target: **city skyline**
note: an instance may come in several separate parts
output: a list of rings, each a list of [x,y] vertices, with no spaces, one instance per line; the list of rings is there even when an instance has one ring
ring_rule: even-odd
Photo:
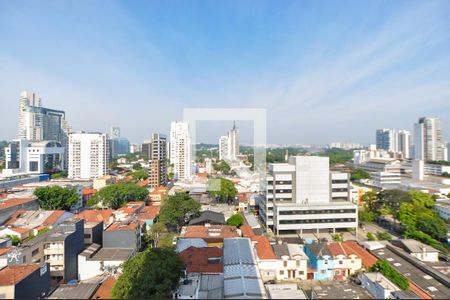
[[[335,2],[287,2],[282,6],[267,2],[250,2],[208,3],[201,5],[178,3],[138,3],[131,7],[121,2],[90,3],[81,1],[62,3],[44,1],[37,3],[16,1],[0,4],[0,32],[4,42],[1,50],[0,99],[3,113],[0,121],[2,139],[16,138],[17,110],[15,103],[21,90],[35,91],[41,97],[46,106],[65,111],[67,119],[75,130],[107,132],[112,123],[122,128],[123,135],[133,142],[141,142],[153,132],[169,133],[170,120],[182,120],[182,110],[186,107],[243,107],[266,108],[268,113],[268,142],[282,144],[326,144],[333,141],[373,143],[373,130],[383,127],[413,130],[412,125],[421,116],[436,116],[441,118],[446,141],[450,140],[450,92],[447,85],[450,80],[450,18],[448,1],[408,1],[360,3],[353,1],[346,2],[348,6]],[[216,135],[205,133],[205,142],[216,140]],[[167,10],[172,12],[171,17],[164,17]]]

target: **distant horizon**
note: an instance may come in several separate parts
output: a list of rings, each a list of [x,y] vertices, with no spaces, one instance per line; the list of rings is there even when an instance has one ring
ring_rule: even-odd
[[[421,116],[439,116],[442,121],[444,140],[450,142],[450,0],[346,1],[283,1],[282,5],[276,1],[203,1],[199,2],[157,1],[31,1],[0,1],[0,33],[2,40],[0,51],[0,103],[2,110],[0,121],[0,136],[8,140],[16,138],[19,93],[23,90],[35,91],[42,99],[43,106],[65,111],[68,122],[76,130],[108,132],[111,125],[121,126],[123,136],[135,143],[142,142],[153,132],[169,133],[171,120],[182,120],[183,108],[262,108],[267,110],[267,142],[274,144],[325,144],[342,141],[366,144],[374,143],[376,128],[391,128],[411,130]],[[200,139],[209,142],[216,139],[217,129],[203,128]]]

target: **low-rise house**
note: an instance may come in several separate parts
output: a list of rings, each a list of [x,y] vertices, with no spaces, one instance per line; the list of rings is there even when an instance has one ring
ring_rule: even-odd
[[[208,224],[213,225],[225,225],[226,223],[224,215],[222,213],[216,212],[209,210],[208,210],[201,212],[201,215],[197,218],[192,219],[189,223],[189,225],[204,225]]]
[[[110,274],[121,273],[121,269],[120,266],[127,260],[131,258],[135,255],[134,249],[128,248],[101,248],[101,246],[97,244],[92,244],[81,253],[78,256],[78,264],[79,280],[86,280],[102,274],[107,270]]]
[[[175,299],[223,299],[224,278],[223,274],[212,274],[198,273],[196,274],[191,274],[185,278],[181,279],[177,290],[172,297]]]
[[[50,267],[50,275],[54,281],[58,282],[62,280],[67,281],[73,280],[78,278],[77,262],[78,254],[82,252],[84,248],[84,220],[69,219],[48,231],[27,240],[14,250],[15,252],[13,259],[8,260],[8,265],[16,265],[20,264],[48,262]]]
[[[51,228],[59,224],[65,220],[73,216],[73,214],[69,212],[62,210],[46,211],[48,210],[18,210],[8,218],[3,225],[5,226],[19,228],[31,228],[33,229],[37,227],[42,226]]]
[[[341,244],[348,253],[353,253],[358,256],[361,260],[361,268],[367,270],[375,264],[378,260],[374,255],[370,253],[359,245],[354,241],[345,241]]]
[[[435,262],[439,261],[439,251],[431,246],[427,245],[415,240],[411,239],[400,239],[397,244],[412,256],[413,256],[422,261],[431,262]]]
[[[46,297],[50,291],[50,275],[48,263],[37,263],[35,264],[27,264],[8,266],[0,270],[0,299],[37,299]]]
[[[225,238],[234,238],[239,236],[235,226],[221,225],[211,225],[209,226],[191,226],[183,227],[181,234],[181,238],[200,238],[204,240],[210,246],[219,246],[219,247],[223,246],[223,242]]]
[[[346,280],[349,276],[354,274],[362,268],[362,260],[358,256],[356,252],[348,248],[344,247],[343,243],[335,242],[328,244],[328,248],[333,258],[334,264],[333,273],[334,271],[334,280]]]
[[[333,280],[334,278],[333,270],[334,266],[334,262],[333,257],[329,251],[326,243],[313,243],[305,245],[304,250],[307,255],[309,259],[309,263],[308,278],[319,280]]]
[[[47,299],[91,299],[94,294],[98,288],[99,283],[77,283],[75,284],[62,284],[57,287],[51,294]]]
[[[303,290],[299,289],[298,288],[297,284],[293,283],[285,283],[283,284],[266,284],[265,286],[268,293],[268,298],[271,299],[308,299],[306,295]]]
[[[23,240],[27,238],[31,235],[32,231],[32,229],[30,228],[7,228],[0,229],[0,237],[5,237],[10,236],[20,238],[18,239]]]
[[[7,196],[7,198],[0,198],[0,224],[2,224],[12,215],[18,210],[39,210],[39,205],[36,197],[30,197],[16,198]]]
[[[138,219],[146,223],[146,230],[149,230],[154,223],[156,218],[159,213],[161,207],[159,206],[145,206],[136,217]]]
[[[180,258],[186,266],[186,273],[206,273],[210,274],[219,273],[223,273],[223,264],[222,262],[223,252],[222,248],[216,247],[211,247],[197,248],[191,246],[178,254]]]
[[[263,283],[252,248],[250,239],[246,238],[225,238],[223,248],[224,254],[223,258],[224,270],[224,290],[223,299],[260,299],[267,298],[265,289]]]
[[[85,223],[94,223],[103,222],[104,229],[105,229],[111,224],[115,221],[113,213],[115,211],[111,209],[104,209],[102,210],[85,210],[75,215],[74,218],[78,219],[82,219],[85,220]]]
[[[300,280],[307,280],[308,257],[303,250],[303,246],[296,244],[278,244],[272,246],[278,259],[277,263],[276,276],[275,280],[285,280],[289,281]]]
[[[121,222],[116,222],[107,227],[103,234],[103,248],[128,248],[132,249],[136,252],[140,251],[142,247],[142,241],[145,231],[144,225],[141,221],[137,220],[129,220]]]
[[[199,238],[182,238],[178,239],[176,247],[176,252],[179,253],[192,246],[193,247],[199,248],[208,247],[208,245],[203,239]]]
[[[371,272],[367,273],[362,273],[361,278],[361,283],[362,287],[366,288],[372,296],[376,299],[387,299],[391,298],[391,294],[396,291],[400,291],[400,289],[382,274],[378,272]]]

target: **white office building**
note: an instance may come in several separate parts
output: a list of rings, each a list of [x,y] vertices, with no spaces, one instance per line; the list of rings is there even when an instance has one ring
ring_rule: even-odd
[[[238,129],[234,123],[232,128],[228,131],[228,135],[219,137],[219,159],[224,160],[233,161],[237,160],[240,153],[240,138]]]
[[[171,123],[170,138],[170,162],[173,166],[174,179],[183,180],[190,179],[192,174],[191,155],[191,141],[189,133],[189,126],[187,122],[181,122],[175,121]]]
[[[61,143],[57,141],[48,141],[30,142],[25,139],[14,139],[5,149],[5,168],[2,173],[7,176],[21,173],[30,174],[35,174],[52,173],[60,171],[64,169],[65,150]]]
[[[432,117],[423,117],[419,119],[418,123],[414,124],[414,151],[415,159],[420,160],[429,161],[444,160],[445,157],[444,152],[445,150],[442,131],[441,122],[440,118]]]
[[[68,177],[72,179],[95,179],[107,175],[107,166],[109,154],[107,135],[102,133],[94,133],[78,132],[69,134],[69,148]]]
[[[266,188],[267,192],[265,199],[259,201],[259,208],[261,219],[277,234],[301,234],[307,231],[332,230],[343,228],[356,228],[358,223],[357,216],[357,206],[350,202],[348,175],[335,172],[330,173],[329,166],[329,158],[313,156],[294,156],[289,158],[289,163],[278,163],[269,165],[269,174]]]
[[[399,130],[397,133],[397,144],[398,148],[397,150],[398,152],[402,152],[404,156],[404,158],[409,159],[413,158],[412,157],[411,148],[412,144],[411,137],[411,132],[406,130]]]

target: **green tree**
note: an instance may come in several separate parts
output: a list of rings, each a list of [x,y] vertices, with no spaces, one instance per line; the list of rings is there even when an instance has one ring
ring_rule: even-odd
[[[240,214],[235,214],[233,215],[227,219],[226,223],[231,226],[235,226],[239,228],[240,227],[244,224],[244,219],[242,215]]]
[[[12,245],[15,246],[19,245],[21,243],[21,239],[18,236],[14,235],[7,235],[7,237],[11,239]]]
[[[112,299],[167,299],[172,298],[172,291],[176,289],[182,274],[183,263],[173,249],[167,248],[149,248],[143,252],[138,254],[133,258],[127,261],[123,265],[123,270],[122,274],[118,279],[111,292]]]
[[[128,202],[133,201],[146,201],[148,197],[148,190],[144,187],[137,186],[135,183],[128,182],[124,183],[120,182],[122,183],[118,183],[104,187],[95,195],[88,201],[88,205],[92,206],[95,205],[100,204],[105,207],[109,207],[113,209],[119,208]]]
[[[356,181],[364,179],[370,179],[370,174],[364,170],[356,169],[351,172],[351,179],[352,181]]]
[[[392,240],[392,235],[387,232],[377,231],[376,236],[378,240],[384,240],[388,241]]]
[[[140,181],[148,179],[149,175],[148,176],[148,172],[143,169],[141,169],[136,171],[135,171],[131,173],[131,175],[135,181]]]
[[[184,224],[186,218],[196,216],[199,214],[201,206],[200,203],[185,193],[178,193],[168,197],[164,202],[161,207],[159,215],[159,221],[167,225],[176,226],[177,229]]]
[[[217,198],[221,201],[225,201],[229,203],[234,201],[237,191],[234,185],[234,183],[227,179],[223,178],[218,178],[213,179],[208,180],[208,189],[209,193],[212,197]],[[220,188],[219,186],[220,183]]]
[[[361,222],[365,223],[369,223],[374,221],[376,217],[376,214],[372,211],[368,210],[367,208],[363,208],[358,211],[359,217],[358,217],[360,221]]]
[[[376,239],[375,234],[374,236],[371,232],[367,232],[367,239],[370,241],[375,241]]]
[[[437,213],[431,210],[429,210],[418,214],[416,222],[416,226],[417,230],[421,231],[427,234],[436,239],[444,239],[447,235],[447,225],[444,220],[439,217]]]
[[[364,204],[368,209],[368,210],[373,211],[375,208],[377,200],[378,202],[378,197],[376,193],[372,192],[368,191],[370,192],[366,192],[362,197],[362,200]]]
[[[416,190],[412,190],[408,192],[412,198],[413,203],[418,206],[421,206],[427,208],[433,208],[434,204],[435,206],[435,201],[432,196],[427,193],[421,192]]]
[[[136,164],[135,162],[132,166],[132,169],[135,170],[140,170],[142,169],[142,165],[138,162]]]
[[[159,242],[162,237],[168,233],[168,231],[166,225],[161,222],[155,222],[150,228],[147,232],[145,236],[147,243],[152,243],[153,247],[157,247]]]
[[[34,194],[38,200],[40,208],[44,210],[70,210],[72,206],[76,204],[80,199],[78,194],[75,188],[65,188],[58,186],[47,186],[45,187],[40,187],[35,189]]]
[[[401,190],[395,189],[391,190],[385,190],[381,191],[378,195],[378,200],[375,204],[375,209],[385,208],[389,208],[396,219],[398,220],[398,214],[400,207],[401,203],[407,202],[412,203],[412,196],[407,192]]]
[[[417,209],[413,204],[404,202],[400,205],[399,214],[398,213],[399,220],[403,227],[407,230],[415,230],[416,226],[417,214]]]
[[[343,242],[344,240],[343,235],[342,233],[338,233],[336,234],[332,234],[332,237],[333,241],[338,242]]]
[[[214,169],[219,172],[222,172],[224,174],[229,174],[229,173],[231,169],[230,165],[225,161],[223,160],[221,160],[213,164]]]
[[[407,278],[403,275],[397,271],[385,260],[379,260],[368,270],[371,272],[376,272],[376,271],[380,272],[386,277],[390,280],[401,289],[404,290],[408,290],[409,288],[409,282]]]
[[[333,149],[327,149],[323,152],[318,154],[321,156],[328,156],[331,165],[339,164],[343,164],[349,162],[353,159],[353,151],[351,150],[346,150],[335,148],[331,148]]]

